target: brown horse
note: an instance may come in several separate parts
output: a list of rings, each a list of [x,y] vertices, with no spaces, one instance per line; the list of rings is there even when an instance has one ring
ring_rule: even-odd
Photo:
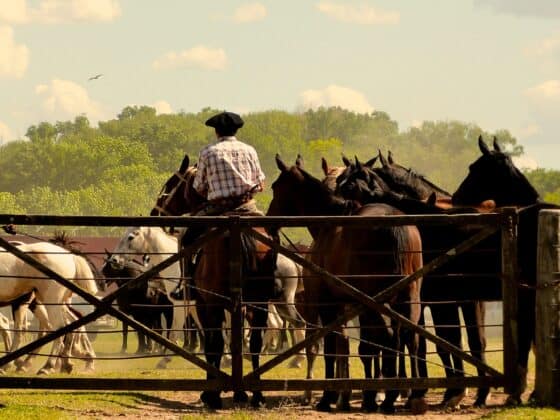
[[[210,242],[206,242],[203,246],[191,280],[196,292],[197,311],[205,333],[204,352],[208,363],[219,369],[224,349],[224,339],[222,333],[222,324],[224,320],[224,309],[231,310],[230,270],[228,262],[230,258],[229,235],[224,234]],[[246,307],[246,316],[251,327],[250,348],[253,369],[259,368],[259,356],[262,346],[262,332],[266,326],[267,318],[267,301],[274,296],[274,269],[275,255],[270,248],[242,233],[242,246],[244,254],[242,289],[244,302],[260,302]],[[195,212],[205,200],[192,187],[197,168],[189,166],[189,157],[186,155],[178,172],[174,173],[164,186],[151,214],[178,215]],[[211,408],[218,408],[222,406],[220,390],[203,392],[200,399]],[[261,391],[255,390],[250,404],[256,407],[264,403],[264,398]],[[248,396],[243,392],[236,392],[233,399],[238,402],[244,402]],[[207,374],[207,379],[214,379],[213,375]],[[257,229],[261,234],[267,234],[261,229]]]
[[[341,227],[326,226],[308,229],[314,240],[311,256],[311,261],[338,276],[351,276],[346,282],[371,297],[395,282],[395,274],[402,275],[410,274],[422,266],[421,239],[416,227],[410,226],[369,228]],[[276,155],[276,161],[281,174],[272,185],[273,197],[267,215],[301,216],[306,215],[339,215],[374,216],[403,214],[394,208],[381,204],[360,207],[353,202],[340,199],[320,181],[309,174],[299,164],[290,168]],[[396,355],[399,348],[400,326],[395,324],[390,332],[378,311],[368,310],[360,316],[360,341],[359,351],[361,356],[373,355],[381,345],[383,352],[383,372],[385,377],[396,377]],[[317,275],[304,276],[305,301],[319,304],[308,307],[308,318],[320,319],[324,326],[333,322],[347,305],[355,305],[356,301],[335,283],[327,279],[318,279]],[[324,338],[325,366],[325,378],[332,378],[337,377],[346,379],[349,375],[348,363],[349,345],[348,339],[339,329]],[[391,306],[414,322],[418,322],[420,315],[419,297],[421,281],[411,283],[406,290],[391,300]],[[331,391],[325,391],[316,409],[328,411],[338,394]],[[394,412],[394,403],[399,391],[390,390],[380,408],[386,413]],[[369,411],[376,409],[375,392],[364,390],[362,408]],[[426,405],[422,398],[413,398],[411,404],[414,412],[425,412]],[[340,393],[338,407],[343,410],[349,410],[349,392]],[[364,367],[366,378],[371,378],[371,360]],[[409,332],[409,341],[417,343],[417,336]],[[362,275],[371,275],[374,279],[364,280]],[[358,279],[352,275],[360,275]],[[314,316],[309,316],[314,311]]]

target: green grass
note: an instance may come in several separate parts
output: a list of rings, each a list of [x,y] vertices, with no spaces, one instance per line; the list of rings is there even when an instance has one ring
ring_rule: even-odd
[[[95,418],[128,414],[138,415],[150,407],[177,409],[181,416],[186,419],[206,418],[208,414],[199,407],[194,408],[176,400],[173,392],[81,392],[23,390],[0,390],[0,402],[7,407],[0,409],[0,419],[35,419]],[[105,378],[160,378],[165,379],[178,378],[201,379],[205,378],[205,372],[180,357],[174,357],[166,370],[156,370],[155,367],[161,356],[157,356],[152,358],[124,360],[97,360],[95,376]],[[131,356],[137,347],[136,334],[129,334],[129,355],[119,355],[121,343],[120,330],[112,334],[98,334],[93,344],[99,358],[112,357]],[[299,408],[292,407],[291,410],[258,412],[241,410],[228,410],[226,414],[212,414],[212,419],[229,418],[240,419],[265,418],[269,420],[296,418]],[[524,407],[516,409],[501,409],[484,418],[490,419],[529,418],[543,419],[560,418],[558,411]],[[286,362],[263,375],[264,379],[302,379],[305,375],[305,369],[288,369]],[[429,358],[430,377],[444,376],[438,356],[432,353]],[[492,352],[487,355],[488,364],[501,371],[502,367],[502,352]],[[361,363],[357,357],[351,357],[350,362],[352,378],[363,378]],[[75,372],[72,377],[89,377],[80,372],[84,365],[82,361],[75,360]],[[501,338],[488,339],[488,349],[501,349]],[[321,379],[323,368],[323,358],[318,357],[314,376]],[[44,356],[35,362],[33,373],[44,363]],[[245,373],[251,371],[250,362],[244,361]],[[467,365],[467,374],[476,374],[475,369]],[[352,340],[351,350],[356,353],[357,341]],[[534,371],[534,360],[531,360],[530,371]],[[435,347],[429,344],[428,351],[433,352]],[[21,376],[10,371],[8,375]]]
[[[556,420],[560,418],[560,411],[550,408],[519,407],[520,408],[503,409],[499,409],[489,414],[482,416],[481,419],[490,420],[511,420],[516,419],[539,420]]]

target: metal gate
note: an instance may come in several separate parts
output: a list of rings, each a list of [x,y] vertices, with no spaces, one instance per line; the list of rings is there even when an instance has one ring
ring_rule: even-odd
[[[0,358],[0,365],[10,362],[106,314],[110,315],[128,324],[174,353],[215,376],[215,380],[177,379],[85,378],[62,378],[7,376],[0,377],[0,387],[91,390],[210,390],[238,391],[254,389],[288,391],[297,390],[386,389],[431,388],[468,386],[473,387],[504,387],[507,393],[518,381],[516,366],[517,354],[517,337],[515,316],[517,307],[517,214],[514,208],[506,208],[499,213],[460,215],[445,215],[358,217],[347,216],[283,217],[251,217],[229,216],[207,217],[129,217],[0,215],[0,224],[55,226],[150,226],[185,227],[201,224],[214,228],[191,245],[123,285],[102,299],[97,298],[51,270],[0,237],[0,245],[47,276],[65,286],[94,307],[92,312],[73,322]],[[227,231],[231,234],[229,259],[232,296],[232,370],[230,375],[214,367],[112,306],[113,301],[133,284],[146,281],[208,240],[212,240]],[[335,322],[320,327],[314,334],[263,364],[256,371],[244,372],[241,340],[243,333],[241,280],[242,282],[240,236],[242,232],[251,235],[321,277],[334,282],[359,304],[337,318]],[[501,231],[503,320],[503,372],[499,372],[455,346],[412,322],[384,304],[394,294],[409,284],[464,252],[497,231]],[[481,230],[469,239],[444,252],[416,272],[401,279],[375,296],[368,296],[336,276],[256,231],[253,227],[304,227],[321,225],[340,226],[391,226],[417,224],[465,224],[481,226]],[[485,376],[451,378],[328,379],[274,380],[257,378],[297,353],[309,343],[320,339],[343,323],[358,315],[367,308],[374,309],[484,372]]]

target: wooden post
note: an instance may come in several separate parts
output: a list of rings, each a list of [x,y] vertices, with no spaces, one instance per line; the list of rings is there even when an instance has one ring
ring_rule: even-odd
[[[544,405],[560,407],[560,283],[560,210],[542,210],[539,215],[537,261],[536,319],[536,367],[535,396],[538,402]]]
[[[514,394],[520,388],[522,379],[517,369],[518,359],[518,281],[518,270],[517,247],[518,234],[517,230],[518,226],[518,215],[516,209],[511,207],[507,207],[501,210],[502,219],[501,242],[502,270],[503,327],[503,357],[504,375],[506,379],[506,385],[503,390],[508,394]]]
[[[241,287],[242,281],[242,256],[240,220],[239,216],[231,216],[230,219],[230,276],[231,298],[231,332],[230,336],[231,340],[230,346],[232,359],[232,391],[243,391],[243,360],[242,356],[243,344],[243,324],[242,301],[242,291]]]

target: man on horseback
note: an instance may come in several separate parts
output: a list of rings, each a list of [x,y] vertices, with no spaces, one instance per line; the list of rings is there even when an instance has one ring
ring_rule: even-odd
[[[238,140],[235,135],[244,123],[243,119],[237,114],[230,112],[223,112],[212,117],[206,121],[205,126],[214,127],[217,141],[203,148],[199,156],[196,175],[193,184],[194,189],[207,200],[201,209],[190,215],[197,216],[221,215],[234,211],[241,213],[256,214],[260,213],[253,198],[254,194],[263,190],[265,176],[260,166],[258,155],[253,147]],[[190,245],[207,229],[203,226],[194,226],[189,228],[183,236],[181,242],[183,247]]]

